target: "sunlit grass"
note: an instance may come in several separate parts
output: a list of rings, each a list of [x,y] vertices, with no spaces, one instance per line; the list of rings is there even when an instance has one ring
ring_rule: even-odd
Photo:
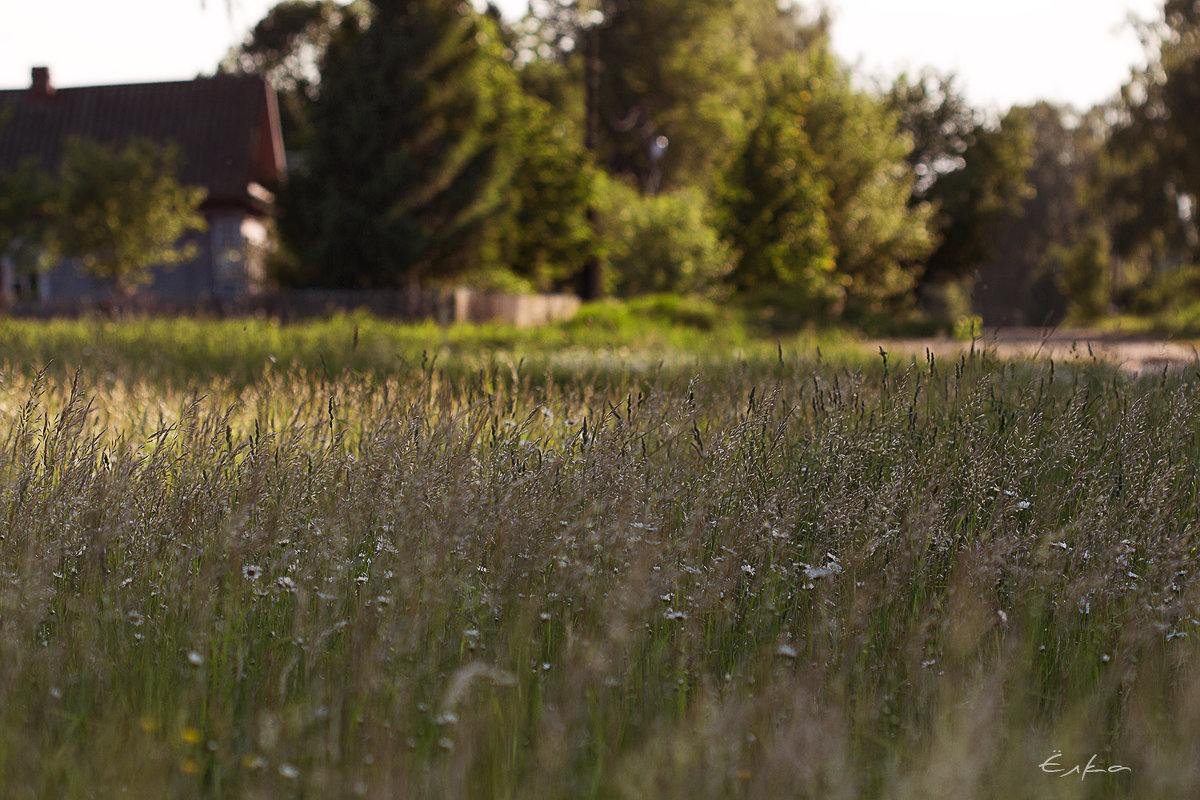
[[[658,367],[679,368],[741,360],[776,360],[779,347],[812,352],[819,348],[832,357],[859,358],[852,335],[836,332],[773,334],[748,326],[743,314],[706,305],[681,305],[677,297],[661,297],[623,304],[592,304],[571,321],[529,330],[500,325],[399,324],[358,313],[288,324],[271,319],[138,318],[119,320],[97,317],[45,322],[0,317],[0,350],[6,362],[29,376],[49,366],[50,374],[63,379],[83,365],[96,380],[178,385],[192,382],[201,387],[214,379],[239,387],[270,373],[294,374],[298,369],[328,379],[346,372],[377,375],[429,370],[438,365],[444,374],[469,373],[496,363],[522,364],[527,374],[549,370],[563,379],[579,378],[580,367],[602,376],[654,371]]]
[[[217,343],[239,339],[231,323],[154,330],[179,346],[146,351],[137,324],[94,323],[96,357],[70,382],[76,333],[4,329],[65,366],[38,379],[19,360],[0,375],[0,784],[13,796],[612,797],[1192,797],[1200,783],[1197,553],[1200,384],[1193,375],[1134,380],[1091,363],[1049,366],[966,357],[947,363],[817,359],[815,347],[735,341],[703,353],[633,338],[614,347],[562,346],[510,331],[491,351],[454,346],[454,331],[383,329],[349,318],[299,331],[248,322],[241,349],[228,357]],[[1130,771],[1062,780],[1038,769],[1057,750],[1067,768],[1092,756]]]

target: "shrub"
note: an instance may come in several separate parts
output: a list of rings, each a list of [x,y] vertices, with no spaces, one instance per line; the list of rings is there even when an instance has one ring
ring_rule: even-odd
[[[686,188],[655,196],[644,196],[634,188],[615,180],[601,180],[601,226],[609,270],[610,289],[623,296],[660,292],[676,292],[690,294],[714,294],[734,264],[732,254],[712,225],[707,200],[699,190]]]

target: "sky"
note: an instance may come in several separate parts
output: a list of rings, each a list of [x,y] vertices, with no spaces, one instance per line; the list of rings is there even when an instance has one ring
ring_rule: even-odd
[[[833,45],[839,55],[866,76],[888,81],[902,70],[916,72],[926,67],[957,73],[967,98],[976,106],[995,109],[1047,99],[1086,108],[1113,95],[1126,80],[1133,65],[1145,62],[1141,47],[1127,19],[1130,12],[1149,19],[1159,12],[1161,0],[828,0],[834,16]],[[186,79],[210,72],[276,0],[230,0],[189,0],[0,0],[0,89],[27,86],[32,65],[49,65],[55,86],[70,86]],[[520,16],[527,0],[499,0],[498,4],[507,15]]]

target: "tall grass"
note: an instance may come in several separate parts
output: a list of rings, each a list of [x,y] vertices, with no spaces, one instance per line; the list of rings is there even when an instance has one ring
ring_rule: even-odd
[[[650,356],[577,353],[566,363],[509,358],[407,361],[390,369],[255,369],[248,380],[171,380],[166,366],[139,382],[134,363],[69,379],[8,368],[0,384],[0,785],[11,796],[465,797],[1172,798],[1195,796],[1200,783],[1197,556],[1200,379],[1192,375],[1133,380],[1094,364],[997,363],[985,357],[886,365],[819,362],[781,348],[770,355],[658,363]],[[1129,767],[1113,774],[1059,777],[1038,768],[1058,750],[1062,769],[1089,762]]]
[[[676,296],[657,296],[624,303],[590,303],[573,319],[545,327],[522,329],[501,325],[438,325],[431,323],[400,325],[362,313],[340,314],[328,319],[285,324],[273,319],[108,318],[88,317],[73,320],[35,321],[0,317],[0,358],[30,376],[48,366],[54,377],[68,377],[81,366],[98,379],[156,383],[202,385],[216,377],[238,387],[257,381],[265,372],[289,372],[299,369],[331,377],[344,371],[384,375],[437,363],[445,371],[471,372],[493,361],[525,361],[531,372],[549,368],[563,380],[579,380],[581,366],[602,373],[627,373],[632,359],[653,366],[691,364],[742,358],[775,358],[778,345],[811,350],[819,347],[832,355],[855,358],[851,337],[841,332],[805,333],[765,337],[754,334],[743,315],[711,305],[681,302]]]

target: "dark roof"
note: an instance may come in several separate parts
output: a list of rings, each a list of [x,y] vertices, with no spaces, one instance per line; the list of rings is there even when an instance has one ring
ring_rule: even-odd
[[[48,171],[56,168],[66,138],[78,136],[118,146],[135,136],[177,145],[181,153],[180,183],[206,187],[209,203],[255,203],[247,188],[251,182],[269,186],[282,177],[285,164],[275,94],[259,76],[218,76],[190,81],[55,89],[49,96],[39,96],[28,88],[0,91],[0,171],[10,170],[27,157],[37,157]]]

